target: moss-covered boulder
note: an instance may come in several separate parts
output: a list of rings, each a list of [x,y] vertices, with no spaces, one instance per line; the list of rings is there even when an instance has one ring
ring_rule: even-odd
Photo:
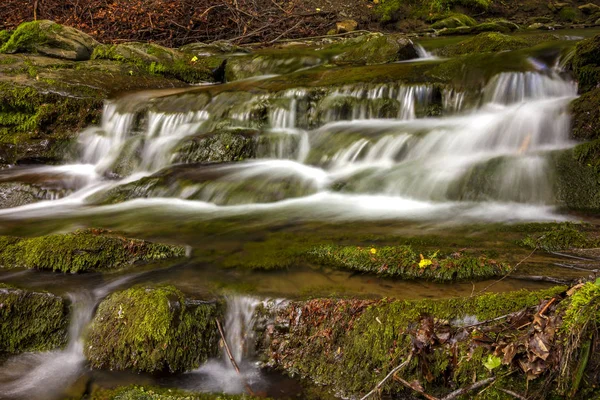
[[[340,65],[352,64],[363,65],[368,65],[379,64],[412,59],[417,58],[418,54],[412,41],[404,35],[400,34],[383,34],[374,33],[348,39],[336,45],[332,50],[338,51],[340,53],[333,59],[333,63]]]
[[[102,60],[112,60],[132,64],[145,69],[150,73],[162,75],[181,80],[188,83],[209,82],[215,81],[215,75],[212,70],[218,69],[222,62],[221,58],[204,57],[200,57],[151,43],[130,42],[116,45],[102,45],[95,48],[91,59]]]
[[[122,268],[138,263],[144,263],[185,256],[185,249],[180,246],[157,244],[135,239],[129,239],[111,232],[102,230],[88,230],[65,234],[58,234],[29,238],[21,238],[5,236],[0,236],[0,268],[23,268],[40,269],[72,273],[94,271],[104,271]]]
[[[32,351],[49,351],[64,346],[67,341],[67,334],[69,322],[69,307],[63,298],[44,292],[33,292],[0,284],[0,354],[5,353],[9,354]],[[0,248],[6,244],[1,242]]]
[[[473,27],[473,33],[488,32],[495,32],[508,33],[516,31],[520,29],[518,25],[512,22],[505,20],[500,19],[498,20],[494,20],[487,22],[482,23],[477,25]]]
[[[555,179],[554,190],[557,204],[565,208],[573,210],[580,210],[595,211],[600,210],[600,192],[598,188],[600,184],[600,171],[598,163],[600,159],[600,145],[596,142],[591,142],[582,144],[573,149],[563,151],[559,151],[552,154],[551,160],[555,173]]]
[[[254,158],[256,154],[256,143],[258,135],[258,131],[249,129],[231,130],[219,131],[208,134],[195,136],[184,140],[175,150],[174,162],[181,163],[199,163],[222,162],[230,162]]]
[[[397,246],[369,247],[330,245],[313,248],[308,253],[316,263],[333,266],[338,268],[407,279],[419,279],[439,281],[452,281],[482,279],[503,275],[512,270],[509,265],[481,255],[476,255],[458,251],[444,256],[435,251],[430,254],[420,254],[409,245]]]
[[[507,382],[500,378],[511,371],[519,378],[510,389],[520,391],[529,384],[537,389],[553,371],[553,361],[537,363],[539,370],[531,379],[544,373],[549,374],[532,382],[521,372],[519,364],[526,368],[538,358],[526,345],[539,327],[533,321],[537,312],[553,297],[560,300],[565,288],[560,287],[539,291],[524,290],[503,294],[492,294],[440,300],[394,301],[317,299],[303,302],[293,302],[278,310],[272,334],[266,335],[268,364],[330,386],[331,391],[351,397],[359,397],[367,393],[395,367],[401,364],[412,353],[411,360],[399,374],[408,382],[419,381],[426,392],[440,399],[452,391],[497,374],[498,382],[487,389],[486,399],[504,398],[497,388],[507,387]],[[404,386],[393,383],[383,386],[383,391],[393,396],[401,396]],[[544,342],[552,349],[561,345],[557,335],[553,335],[550,342]],[[553,315],[552,323],[559,320],[552,311],[546,310],[547,315]],[[511,353],[503,361],[505,349]],[[515,345],[515,350],[505,347],[511,343]],[[490,359],[496,366],[486,365]]]
[[[581,140],[594,140],[600,138],[600,107],[600,88],[596,88],[586,93],[585,93],[571,103],[572,125],[571,135],[574,139]]]
[[[263,397],[257,397],[244,395],[219,394],[190,392],[184,390],[155,387],[128,386],[114,389],[106,389],[96,388],[90,396],[90,400],[259,400],[257,399],[269,400]]]
[[[247,48],[235,45],[228,41],[216,41],[208,44],[198,42],[185,45],[179,48],[181,52],[195,55],[199,57],[213,56],[220,55],[243,54],[251,53],[251,51]]]
[[[230,82],[257,76],[276,74],[287,74],[303,68],[308,68],[317,66],[323,63],[326,58],[314,52],[310,53],[282,51],[270,51],[244,56],[236,56],[228,59],[225,69],[225,81]]]
[[[600,243],[599,238],[595,237],[594,227],[586,225],[564,222],[566,223],[548,224],[544,230],[528,235],[519,242],[520,245],[532,249],[537,248],[548,251],[561,251],[577,249],[596,248]]]
[[[181,292],[171,286],[162,287],[136,287],[113,293],[100,304],[86,336],[85,353],[93,368],[117,370],[130,370],[149,372],[181,372],[197,368],[210,357],[217,355],[219,335],[215,320],[222,317],[222,306],[216,303],[186,300]]]
[[[70,27],[60,25],[54,22],[46,20],[34,21],[21,24],[2,45],[0,48],[0,53],[26,53],[39,54],[51,57],[78,61],[91,59],[90,58],[94,49],[99,43],[90,36],[80,31]]]
[[[570,63],[574,74],[579,84],[579,93],[585,93],[590,91],[598,86],[600,82],[600,34],[593,37],[579,42],[575,48],[575,52]]]
[[[522,49],[529,46],[529,43],[524,39],[518,38],[495,32],[489,32],[485,33],[482,33],[453,45],[446,46],[439,51],[439,54],[445,56],[453,56],[474,53],[495,52]]]
[[[472,18],[464,14],[452,14],[452,15],[437,21],[431,25],[431,28],[436,29],[452,28],[465,27],[463,26],[471,27],[476,25],[476,21]]]

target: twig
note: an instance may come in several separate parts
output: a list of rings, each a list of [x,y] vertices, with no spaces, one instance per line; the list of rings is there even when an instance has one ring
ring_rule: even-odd
[[[461,388],[452,392],[446,396],[440,400],[451,400],[455,399],[460,396],[471,391],[478,389],[486,385],[495,381],[497,377],[491,377],[486,379],[476,382],[471,385],[464,388]]]
[[[538,248],[534,248],[532,252],[520,261],[510,270],[502,277],[499,279],[493,282],[477,293],[480,294],[486,291],[491,287],[504,280],[505,279],[513,272],[525,261],[531,257]]]
[[[225,338],[225,336],[223,332],[222,327],[218,319],[215,319],[220,335],[223,341],[224,346],[226,350],[227,355],[237,373],[242,377],[244,384],[245,387],[248,392],[251,396],[255,396],[251,388],[246,381],[242,375],[240,371],[239,367],[232,354]]]
[[[424,397],[429,400],[439,400],[439,399],[428,394],[420,389],[417,388],[413,386],[408,382],[394,373],[393,375],[393,379],[398,382],[402,384],[408,388],[418,393]]]
[[[33,9],[34,16],[34,20],[37,21],[37,16],[38,4],[39,0],[35,0],[34,2]]]
[[[295,29],[305,21],[301,20],[291,28],[287,30],[281,34],[276,38],[268,43],[271,44],[276,42],[281,38],[287,34]]]
[[[486,320],[481,322],[470,325],[468,325],[461,328],[465,329],[480,326],[480,325],[484,325],[488,323],[498,321],[518,314],[521,311],[517,312],[516,312],[499,316],[495,318]]]
[[[556,297],[553,297],[540,311],[538,314],[538,315],[543,316],[543,315],[552,304],[556,301]]]
[[[527,398],[515,392],[505,389],[500,388],[499,390],[503,392],[520,400],[527,400]]]
[[[578,267],[574,265],[568,264],[558,263],[554,263],[552,264],[563,268],[564,268],[576,270],[580,271],[593,272],[597,272],[600,270],[596,269],[593,269]],[[596,264],[591,264],[594,265],[598,265]]]
[[[572,286],[573,280],[565,280],[557,278],[550,277],[544,276],[513,276],[512,279],[524,280],[540,282],[548,282],[560,285]]]
[[[551,254],[560,256],[570,258],[581,260],[590,261],[598,261],[598,259],[582,257],[580,257],[564,253],[556,252],[550,251],[552,252],[548,252]]]
[[[412,353],[410,353],[406,360],[402,363],[390,371],[386,377],[381,381],[368,393],[359,400],[365,400],[378,391],[389,378],[393,376],[396,372],[405,367],[409,363],[412,358]]]

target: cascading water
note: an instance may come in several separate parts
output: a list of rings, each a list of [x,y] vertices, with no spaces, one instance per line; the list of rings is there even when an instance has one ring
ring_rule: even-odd
[[[58,350],[41,353],[27,353],[8,359],[0,369],[0,398],[15,399],[27,399],[52,400],[66,397],[64,391],[84,375],[86,360],[83,353],[83,336],[84,330],[91,320],[97,303],[110,292],[139,275],[135,274],[115,280],[90,292],[80,292],[69,294],[69,298],[72,304],[67,346],[62,350]]]
[[[260,370],[252,361],[254,341],[254,321],[256,307],[261,303],[257,299],[245,296],[229,296],[227,300],[227,309],[223,328],[226,340],[232,355],[240,369],[239,374],[235,371],[222,343],[221,359],[211,360],[192,373],[196,378],[192,389],[214,392],[241,393],[246,390],[246,384],[252,387],[261,382]]]

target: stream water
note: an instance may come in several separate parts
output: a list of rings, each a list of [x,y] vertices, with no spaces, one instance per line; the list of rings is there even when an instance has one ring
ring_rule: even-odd
[[[114,289],[139,283],[173,283],[189,295],[229,294],[225,331],[246,382],[276,398],[296,395],[303,390],[296,382],[260,372],[245,345],[252,330],[252,310],[263,299],[335,294],[364,297],[431,298],[466,295],[487,286],[488,282],[440,284],[382,279],[302,264],[274,272],[217,267],[229,253],[245,258],[250,246],[278,235],[291,243],[318,232],[330,238],[387,237],[456,245],[475,245],[493,250],[514,262],[523,256],[510,233],[498,238],[493,227],[528,221],[559,221],[573,218],[556,211],[551,155],[575,145],[569,140],[569,102],[576,97],[577,85],[559,69],[561,60],[529,57],[524,70],[495,73],[483,86],[456,85],[443,88],[427,82],[350,83],[333,87],[288,85],[277,90],[264,90],[274,78],[267,76],[223,85],[130,94],[107,102],[100,124],[81,132],[79,159],[62,166],[23,166],[0,171],[0,182],[17,182],[37,187],[39,202],[0,211],[0,233],[27,236],[91,227],[123,230],[129,235],[190,246],[190,257],[184,261],[113,274],[59,275],[36,271],[0,271],[0,281],[70,296],[74,310],[68,347],[55,352],[17,356],[0,365],[0,398],[59,398],[68,390],[83,392],[91,380],[106,387],[126,383],[150,383],[206,391],[243,392],[243,383],[226,358],[212,360],[196,371],[173,377],[163,377],[88,371],[83,357],[80,337],[98,302]],[[234,162],[194,163],[193,143],[224,126],[251,132],[257,145],[254,157]],[[528,264],[528,272],[535,275],[565,274],[552,268],[546,256],[534,256]],[[546,287],[544,283],[508,279],[492,287],[495,291]],[[441,61],[421,49],[419,63],[435,63]],[[214,258],[206,258],[206,249],[214,250]],[[231,294],[251,292],[254,297]]]

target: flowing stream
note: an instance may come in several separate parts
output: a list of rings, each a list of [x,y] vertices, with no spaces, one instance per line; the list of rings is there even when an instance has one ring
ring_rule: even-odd
[[[0,171],[0,181],[34,186],[38,202],[0,210],[0,233],[25,236],[88,227],[104,227],[191,246],[191,258],[180,264],[150,271],[142,278],[129,272],[107,284],[98,282],[98,274],[75,276],[0,272],[2,281],[69,294],[74,309],[67,348],[47,353],[26,354],[10,358],[0,366],[0,398],[57,399],[89,373],[83,356],[81,335],[101,298],[133,278],[142,282],[175,284],[187,293],[202,295],[215,292],[215,287],[239,288],[248,283],[261,297],[290,297],[326,293],[413,298],[447,297],[471,293],[487,282],[446,285],[380,279],[325,269],[316,270],[305,266],[275,272],[216,269],[217,258],[208,261],[196,255],[193,250],[210,248],[219,254],[246,251],[245,244],[261,241],[271,233],[280,231],[299,236],[317,230],[357,231],[379,235],[404,233],[441,235],[454,235],[484,242],[483,235],[462,226],[528,221],[557,221],[571,218],[558,212],[551,156],[574,145],[569,139],[569,104],[577,95],[577,85],[561,71],[559,58],[549,63],[530,57],[527,68],[496,73],[481,86],[435,84],[428,82],[351,83],[329,87],[316,84],[272,86],[273,76],[238,83],[129,94],[106,102],[100,125],[89,127],[79,135],[80,152],[76,161],[59,166],[26,166]],[[126,375],[124,382],[164,384],[203,391],[241,393],[246,383],[276,396],[275,381],[293,387],[296,383],[266,376],[255,364],[251,350],[255,309],[260,297],[228,296],[225,336],[242,373],[235,373],[226,354],[184,375],[167,379]],[[544,284],[505,280],[493,289],[542,288]],[[420,47],[420,60],[398,64],[397,68],[441,61]],[[111,385],[119,381],[112,373],[96,373],[92,379]],[[484,244],[496,247],[496,238],[487,239]],[[534,264],[530,272],[548,271]],[[231,159],[218,158],[231,151]]]

